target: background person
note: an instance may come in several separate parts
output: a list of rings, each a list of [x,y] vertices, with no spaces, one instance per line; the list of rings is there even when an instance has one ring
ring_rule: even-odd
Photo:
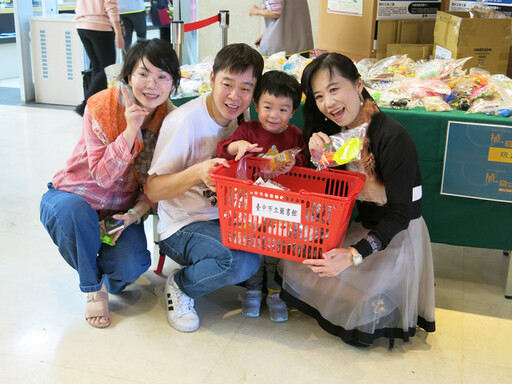
[[[330,135],[369,123],[360,161],[348,164],[347,170],[366,174],[365,185],[357,198],[358,218],[349,226],[343,246],[325,252],[322,259],[304,261],[300,263],[283,260],[283,297],[287,303],[316,318],[322,328],[346,342],[358,346],[369,346],[377,337],[398,338],[408,341],[415,334],[417,325],[429,332],[435,331],[433,264],[429,234],[421,213],[421,177],[414,142],[401,125],[380,111],[364,87],[360,75],[351,59],[337,53],[326,53],[313,60],[304,70],[301,83],[306,96],[303,110],[305,121],[304,133],[312,156],[327,152],[325,144],[331,144]]]
[[[122,27],[125,49],[128,50],[132,42],[133,32],[135,30],[138,40],[146,39],[147,28],[146,21],[146,17],[147,15],[145,5],[143,0],[118,0],[119,4],[119,9]]]
[[[164,121],[149,173],[147,188],[148,196],[158,204],[160,249],[180,265],[181,269],[172,271],[166,282],[165,293],[168,301],[167,316],[169,324],[178,331],[189,332],[197,330],[200,324],[193,300],[226,285],[237,284],[246,280],[256,272],[260,263],[260,255],[229,249],[222,244],[214,184],[210,176],[211,171],[219,164],[228,165],[227,160],[214,157],[218,142],[232,134],[238,124],[237,118],[250,107],[254,89],[263,69],[263,59],[257,51],[245,44],[231,44],[221,49],[215,57],[210,82],[212,91],[188,102],[177,109]]]
[[[307,0],[262,0],[261,7],[256,6],[252,6],[250,10],[250,16],[264,16],[266,28],[263,34],[259,36],[255,43],[263,56],[269,56],[275,53],[284,51],[288,55],[299,53],[307,57],[309,52],[314,49],[313,37],[309,10]]]
[[[100,92],[89,99],[84,114],[82,135],[64,169],[56,173],[41,201],[40,218],[65,261],[78,272],[80,290],[87,294],[86,319],[93,327],[106,328],[110,323],[107,292],[118,293],[149,268],[151,261],[141,218],[152,206],[142,188],[145,181],[156,141],[163,119],[174,107],[169,100],[169,94],[178,87],[180,76],[178,58],[169,44],[157,39],[140,41],[127,52],[121,74],[125,82]],[[124,212],[113,216],[124,221],[125,228],[116,235],[114,247],[102,242],[99,222],[116,212]]]
[[[172,20],[169,14],[169,7],[172,7],[172,0],[150,0],[150,6],[149,13],[150,19],[153,25],[159,29],[159,33],[160,39],[165,41],[170,42],[170,24]]]
[[[89,58],[90,62],[90,75],[84,85],[84,101],[74,109],[82,117],[88,98],[94,94],[102,90],[107,88],[107,81],[104,68],[116,62],[116,47],[120,49],[124,48],[124,43],[120,21],[119,9],[117,0],[77,0],[75,12],[76,16],[74,19],[76,23],[78,34]]]

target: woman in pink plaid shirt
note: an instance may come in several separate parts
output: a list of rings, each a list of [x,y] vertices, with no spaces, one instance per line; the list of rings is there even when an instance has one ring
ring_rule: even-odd
[[[108,308],[108,293],[118,293],[148,269],[151,262],[141,218],[149,211],[153,204],[148,199],[143,188],[162,121],[174,107],[169,98],[170,93],[178,87],[180,79],[179,62],[171,45],[158,39],[137,42],[127,53],[121,73],[121,81],[114,87],[101,91],[89,98],[84,114],[82,135],[64,169],[56,173],[41,201],[40,210],[41,220],[66,262],[78,272],[80,290],[87,294],[86,319],[90,325],[100,328],[110,326],[110,316]],[[104,235],[105,226],[104,219],[112,215],[117,219],[123,221],[124,227],[111,238]]]

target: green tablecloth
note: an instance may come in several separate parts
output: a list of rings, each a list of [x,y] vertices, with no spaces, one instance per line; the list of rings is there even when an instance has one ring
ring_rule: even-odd
[[[384,108],[383,111],[403,125],[410,134],[416,144],[423,181],[423,215],[427,224],[433,242],[455,245],[484,248],[508,250],[512,250],[512,204],[492,201],[443,195],[440,194],[448,122],[453,121],[505,125],[512,126],[512,118],[489,116],[482,114],[467,114],[461,111],[441,112],[428,112],[421,108],[417,108],[410,110],[397,110]],[[290,122],[302,129],[304,124],[300,107]],[[177,106],[192,98],[187,98],[183,100],[173,100]],[[251,117],[256,118],[256,114],[252,106],[251,111]]]
[[[474,247],[499,249],[508,250],[512,249],[512,203],[507,203],[451,196],[440,194],[448,121],[454,121],[512,126],[512,118],[489,116],[482,114],[467,114],[461,111],[441,112],[428,112],[421,108],[416,108],[412,110],[401,110],[383,109],[388,115],[397,120],[407,129],[416,144],[423,181],[423,214],[433,242]]]

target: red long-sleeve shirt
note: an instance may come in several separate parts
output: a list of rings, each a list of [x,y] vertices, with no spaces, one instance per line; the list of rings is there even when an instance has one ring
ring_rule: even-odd
[[[262,154],[265,154],[274,144],[279,152],[297,147],[303,149],[305,148],[305,145],[301,130],[296,126],[289,124],[287,128],[281,133],[273,133],[265,130],[259,121],[255,120],[242,123],[231,136],[226,139],[219,142],[217,146],[217,156],[230,160],[236,158],[227,152],[227,146],[234,141],[244,140],[263,148]],[[304,154],[302,152],[296,155],[296,161],[295,165],[300,166],[307,166],[308,162]]]

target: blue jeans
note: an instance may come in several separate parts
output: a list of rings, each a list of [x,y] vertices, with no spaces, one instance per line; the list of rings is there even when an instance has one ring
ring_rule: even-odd
[[[159,242],[160,249],[168,256],[183,267],[174,277],[176,283],[182,291],[192,298],[197,298],[227,285],[237,284],[243,282],[253,275],[258,270],[260,263],[260,255],[242,251],[229,249],[222,244],[221,239],[220,225],[218,220],[196,222],[185,226],[168,238]]]
[[[82,292],[94,292],[100,290],[104,279],[108,292],[117,293],[123,290],[128,282],[133,282],[151,266],[151,258],[147,246],[143,223],[131,225],[124,229],[114,247],[101,242],[98,215],[96,211],[80,196],[69,192],[57,190],[49,183],[47,192],[43,195],[40,206],[40,219],[53,241],[58,247],[60,253],[67,263],[79,273],[79,287]]]

